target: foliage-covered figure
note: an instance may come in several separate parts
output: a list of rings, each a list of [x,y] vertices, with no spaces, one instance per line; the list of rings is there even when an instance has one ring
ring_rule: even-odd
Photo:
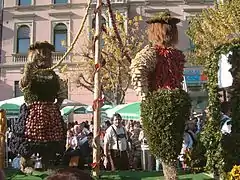
[[[143,123],[143,127],[149,143],[150,149],[154,155],[162,160],[164,175],[167,180],[172,180],[177,179],[176,162],[182,146],[185,123],[189,118],[191,105],[189,96],[182,88],[183,76],[183,72],[185,60],[183,53],[175,48],[178,41],[178,32],[176,24],[180,22],[179,19],[171,17],[169,13],[165,12],[147,21],[149,25],[148,30],[148,34],[151,44],[146,46],[142,51],[140,51],[132,61],[131,67],[132,77],[132,81],[135,89],[142,98],[141,114]]]
[[[67,98],[67,92],[66,85],[50,67],[52,66],[52,59],[51,55],[55,47],[47,42],[37,42],[30,46],[28,54],[28,62],[26,63],[23,76],[20,82],[20,87],[24,94],[24,98],[26,103],[21,106],[20,115],[19,119],[14,122],[13,136],[10,143],[11,149],[15,154],[20,154],[22,157],[21,166],[22,164],[22,171],[27,166],[28,161],[32,154],[36,153],[40,153],[46,168],[48,167],[48,161],[54,159],[56,153],[64,152],[64,145],[65,137],[64,126],[60,111],[59,109],[64,99]]]

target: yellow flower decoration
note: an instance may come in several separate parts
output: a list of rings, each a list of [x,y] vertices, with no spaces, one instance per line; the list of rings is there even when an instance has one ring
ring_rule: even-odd
[[[236,164],[232,169],[230,173],[229,172],[230,178],[230,180],[240,180],[240,165],[237,166]]]

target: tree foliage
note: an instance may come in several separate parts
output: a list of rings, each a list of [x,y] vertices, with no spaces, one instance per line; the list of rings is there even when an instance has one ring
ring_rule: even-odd
[[[125,55],[127,51],[130,58],[134,58],[136,54],[139,50],[143,48],[143,41],[145,32],[140,30],[140,21],[142,21],[142,18],[138,16],[133,18],[134,19],[129,19],[117,12],[115,15],[116,20],[116,24],[121,38],[123,43],[123,48],[119,47],[116,36],[112,27],[106,26],[103,27],[102,40],[103,48],[102,46],[101,57],[102,66],[101,71],[101,79],[102,91],[105,96],[106,100],[114,104],[119,104],[123,103],[126,92],[130,85],[130,68],[129,70],[130,63]],[[82,54],[83,60],[81,63],[77,81],[78,85],[87,89],[93,92],[94,69],[95,71],[94,62],[94,41],[90,41],[88,45],[85,49]],[[95,31],[93,29],[92,38]],[[84,65],[84,73],[82,68]]]
[[[187,33],[195,45],[195,56],[194,60],[203,65],[207,61],[209,57],[219,45],[227,43],[238,37],[240,32],[240,7],[239,0],[227,0],[223,2],[225,3],[216,4],[213,8],[209,8],[202,11],[202,12],[191,19],[191,23]]]
[[[206,154],[207,160],[206,169],[212,172],[216,175],[222,175],[231,168],[233,162],[239,162],[239,151],[239,142],[235,141],[239,137],[239,133],[234,131],[230,138],[221,134],[220,129],[220,121],[221,117],[220,108],[220,101],[218,91],[218,72],[219,68],[218,64],[221,54],[226,54],[233,49],[239,44],[240,28],[240,7],[239,0],[231,0],[215,5],[215,7],[203,10],[203,12],[192,19],[188,32],[187,32],[189,36],[195,44],[195,56],[198,61],[198,63],[204,65],[205,72],[208,77],[208,82],[207,86],[209,99],[207,123],[206,124],[200,138],[206,149]],[[233,115],[232,113],[233,124],[238,128],[239,120],[239,97],[238,99],[239,90],[233,92],[238,95],[230,99],[235,102],[232,106]],[[234,65],[233,60],[231,63],[234,67],[231,72],[239,68],[239,65]],[[237,78],[233,76],[235,80]]]

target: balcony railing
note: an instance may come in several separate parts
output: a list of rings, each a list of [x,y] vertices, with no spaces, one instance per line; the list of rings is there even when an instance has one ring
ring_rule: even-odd
[[[27,61],[27,54],[13,54],[12,57],[12,62],[9,62],[8,58],[7,60],[6,58],[6,63],[9,64],[11,63],[16,64],[25,64]],[[64,53],[60,52],[53,52],[52,55],[53,62],[57,62],[63,57]],[[70,56],[68,55],[64,60],[64,62],[70,62]]]
[[[124,3],[128,0],[111,0],[111,3]],[[92,0],[92,3],[95,4],[96,4],[97,0]],[[103,3],[106,3],[106,0],[103,0]]]
[[[13,54],[13,56],[11,57],[13,57],[12,61],[14,62],[12,63],[21,63],[19,64],[23,63],[26,63],[27,61],[27,55],[25,54]],[[11,63],[7,61],[6,63]]]

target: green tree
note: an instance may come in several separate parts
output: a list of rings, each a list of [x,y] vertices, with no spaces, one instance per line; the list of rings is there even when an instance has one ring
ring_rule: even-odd
[[[123,43],[123,47],[119,47],[116,36],[112,27],[106,26],[103,27],[102,40],[103,47],[101,52],[102,58],[101,79],[102,91],[107,101],[113,104],[120,104],[124,102],[125,93],[129,87],[131,82],[130,71],[129,67],[130,65],[129,59],[126,56],[126,51],[130,58],[134,58],[137,52],[143,47],[144,31],[140,31],[140,21],[142,21],[142,18],[138,16],[132,19],[128,19],[119,13],[117,12],[115,15],[116,20],[116,24],[121,38]],[[94,40],[89,42],[89,45],[84,49],[82,54],[83,62],[81,60],[81,67],[79,71],[77,82],[78,85],[87,89],[93,92],[93,80],[95,68],[94,65]],[[81,69],[83,66],[85,67],[84,72]]]
[[[220,101],[218,93],[218,76],[217,74],[219,69],[218,65],[219,59],[221,54],[225,54],[232,50],[236,49],[239,45],[240,25],[240,7],[239,0],[227,0],[223,3],[217,4],[212,8],[207,9],[192,19],[187,33],[194,43],[195,47],[194,55],[199,64],[204,65],[205,71],[208,78],[208,84],[207,86],[209,99],[208,112],[208,116],[205,128],[200,137],[207,151],[206,152],[207,161],[206,168],[216,175],[224,175],[225,172],[229,171],[229,163],[230,165],[230,169],[233,162],[237,162],[236,157],[239,161],[238,155],[235,156],[236,152],[239,153],[239,142],[233,140],[239,139],[239,132],[233,129],[240,129],[239,124],[240,120],[239,115],[239,106],[240,102],[238,95],[240,91],[236,86],[239,82],[237,76],[234,76],[233,93],[236,96],[231,98],[232,102],[232,107],[233,133],[229,136],[223,136],[220,130],[220,120],[221,116],[220,111]],[[228,59],[233,66],[231,73],[235,72],[239,67],[236,62],[239,61],[239,56],[236,52],[233,58]],[[234,158],[229,156],[229,154],[234,154]],[[234,146],[234,150],[230,148]]]
[[[191,21],[190,26],[187,32],[188,35],[191,39],[195,45],[195,50],[194,50],[196,57],[193,59],[198,61],[198,63],[204,65],[208,60],[209,56],[214,53],[214,51],[219,45],[224,44],[230,42],[238,36],[239,38],[240,26],[240,7],[239,0],[227,0],[222,3],[216,4],[213,8],[209,8],[204,10],[199,14],[192,18]]]

